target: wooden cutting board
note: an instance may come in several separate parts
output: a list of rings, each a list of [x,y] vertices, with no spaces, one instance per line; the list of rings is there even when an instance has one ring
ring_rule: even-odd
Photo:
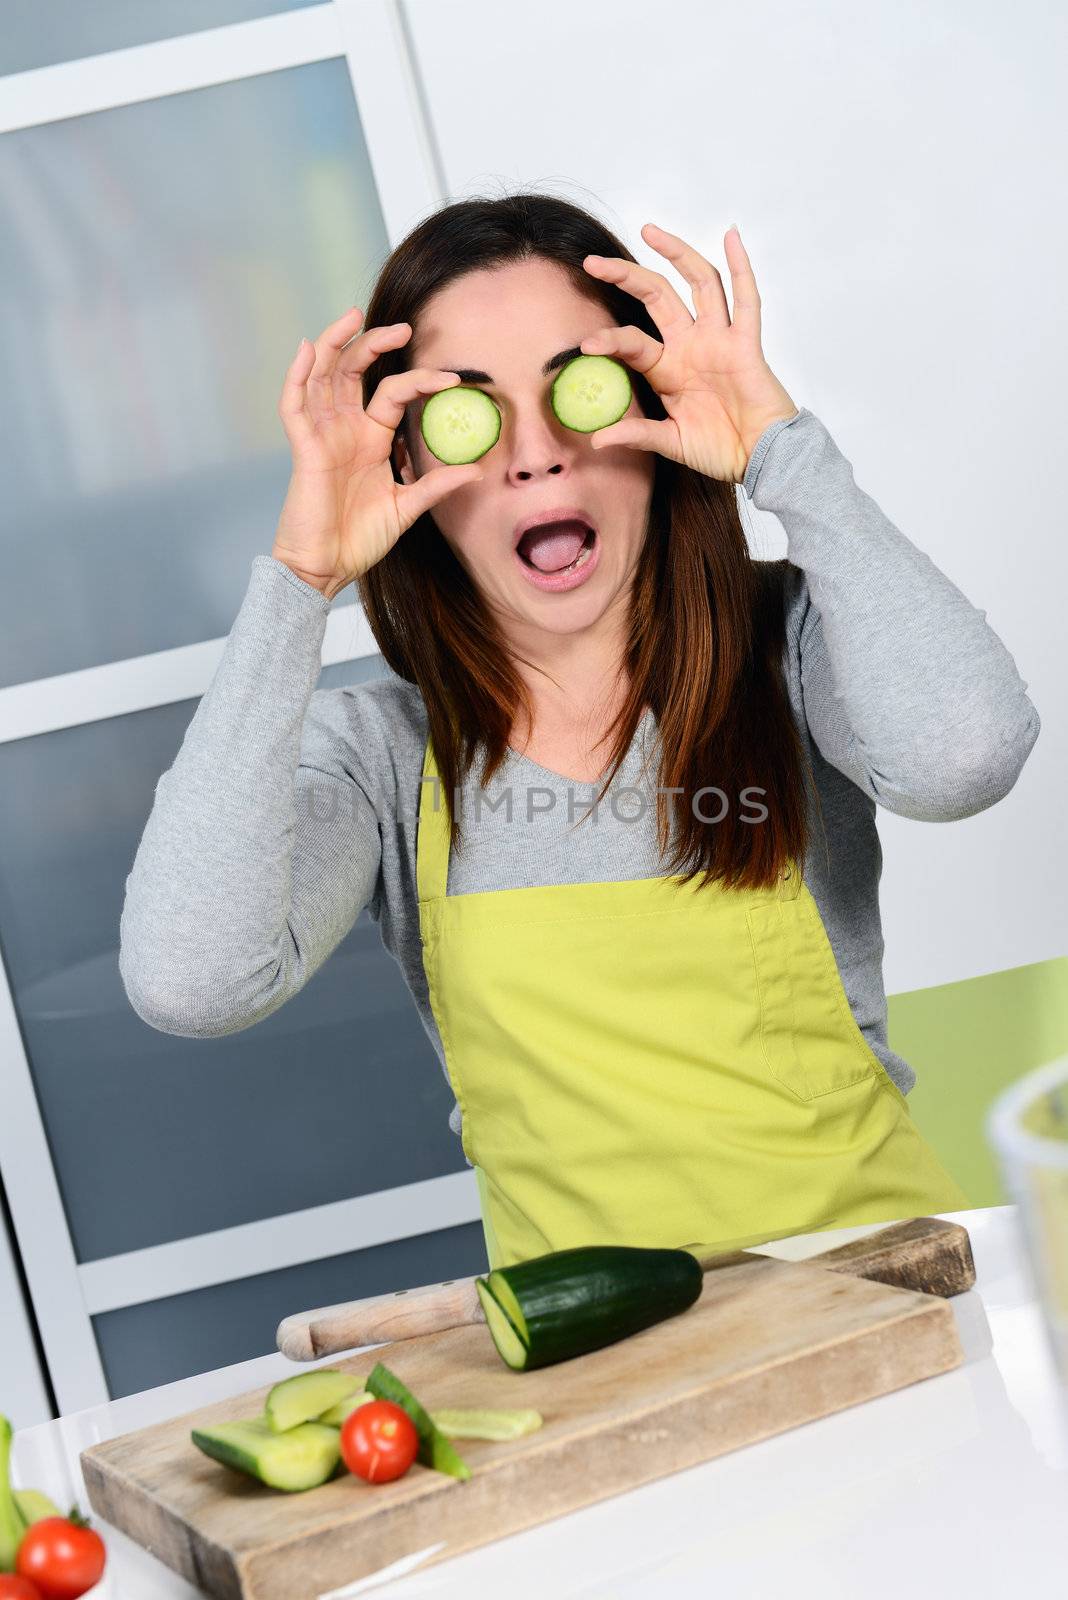
[[[397,1482],[372,1486],[347,1474],[302,1494],[276,1492],[205,1457],[190,1441],[192,1426],[259,1414],[270,1385],[90,1447],[80,1455],[89,1499],[98,1513],[212,1596],[235,1600],[308,1600],[443,1539],[442,1559],[962,1364],[953,1309],[945,1299],[800,1261],[754,1255],[706,1273],[702,1295],[689,1310],[602,1350],[526,1374],[505,1368],[484,1324],[448,1328],[328,1363],[363,1376],[381,1357],[428,1407],[535,1407],[545,1418],[542,1430],[510,1442],[457,1441],[473,1477],[460,1482],[417,1464]]]

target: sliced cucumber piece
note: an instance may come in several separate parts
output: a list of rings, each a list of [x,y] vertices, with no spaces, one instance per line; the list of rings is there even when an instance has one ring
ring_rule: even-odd
[[[460,1479],[469,1479],[472,1471],[441,1431],[436,1426],[423,1406],[397,1376],[382,1363],[378,1361],[367,1380],[367,1388],[375,1397],[392,1401],[406,1411],[416,1426],[419,1437],[418,1460],[427,1466]]]
[[[315,1419],[320,1422],[339,1427],[345,1422],[352,1411],[376,1397],[368,1390],[362,1388],[355,1393],[343,1399]]]
[[[337,1429],[309,1420],[278,1434],[262,1417],[248,1420],[226,1422],[191,1430],[192,1441],[202,1452],[230,1468],[245,1473],[274,1488],[292,1492],[316,1487],[332,1476],[340,1461],[340,1435]]]
[[[297,1374],[274,1385],[266,1397],[264,1415],[270,1426],[277,1432],[284,1432],[303,1422],[319,1419],[324,1411],[363,1388],[363,1379],[334,1369],[321,1368]]]
[[[28,1528],[36,1522],[48,1517],[62,1517],[63,1513],[53,1500],[41,1491],[34,1489],[12,1491],[15,1504],[24,1524]]]
[[[493,400],[481,390],[461,385],[432,393],[423,408],[421,418],[421,432],[428,449],[440,460],[448,464],[466,464],[481,458],[496,442],[501,432],[501,414]]]
[[[572,430],[587,433],[606,427],[620,420],[629,408],[634,393],[628,370],[621,362],[604,355],[579,355],[563,367],[552,386],[551,403],[558,420]]]
[[[25,1528],[10,1486],[9,1469],[11,1445],[14,1431],[9,1419],[0,1414],[0,1572],[14,1572],[17,1553]]]
[[[510,1440],[540,1429],[543,1422],[541,1414],[534,1409],[471,1409],[453,1408],[431,1412],[431,1418],[436,1427],[449,1438],[471,1438],[491,1440]]]
[[[595,1245],[557,1251],[491,1271],[487,1280],[475,1279],[493,1339],[506,1364],[516,1370],[529,1370],[599,1349],[687,1309],[701,1294],[705,1275],[695,1256],[685,1249]]]

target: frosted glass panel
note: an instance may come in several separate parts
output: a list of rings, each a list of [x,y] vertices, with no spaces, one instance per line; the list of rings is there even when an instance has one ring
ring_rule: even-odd
[[[187,702],[0,745],[0,920],[4,959],[78,1259],[84,1261],[467,1169],[459,1140],[447,1124],[453,1098],[400,971],[366,910],[302,992],[257,1025],[217,1039],[186,1039],[152,1029],[130,1007],[118,969],[118,936],[125,883],[161,772],[171,766],[196,706]],[[382,675],[385,663],[376,657],[323,670],[322,688]]]
[[[0,687],[227,634],[245,589],[252,555],[270,550],[290,475],[290,451],[276,411],[282,380],[302,334],[312,338],[367,292],[388,244],[346,66],[335,59],[9,134],[0,143],[0,332],[6,378],[0,389],[0,459],[6,508],[0,529]],[[351,607],[356,592],[350,586],[334,604]]]
[[[306,7],[320,0],[150,0],[60,0],[3,0],[0,40],[0,74],[20,72],[109,51]]]

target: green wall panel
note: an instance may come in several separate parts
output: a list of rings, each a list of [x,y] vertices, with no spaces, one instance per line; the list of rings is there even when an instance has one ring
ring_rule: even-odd
[[[970,979],[888,997],[888,1042],[916,1069],[917,1083],[907,1098],[916,1124],[978,1208],[1009,1203],[995,1156],[985,1134],[985,1116],[1001,1090],[1041,1064],[1068,1053],[1068,955]]]

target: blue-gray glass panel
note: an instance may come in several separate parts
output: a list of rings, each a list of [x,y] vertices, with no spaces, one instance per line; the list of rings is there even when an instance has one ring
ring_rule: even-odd
[[[3,28],[0,34],[0,74],[21,72],[110,51],[316,5],[321,0],[154,0],[150,6],[141,0],[11,0],[3,0]]]
[[[151,1029],[130,1007],[118,972],[118,935],[124,888],[160,773],[171,767],[196,704],[187,702],[0,745],[0,937],[17,1011],[79,1262],[467,1169],[459,1141],[447,1125],[453,1098],[398,966],[366,910],[306,987],[261,1023],[218,1039],[188,1039]],[[378,656],[325,669],[322,687],[378,674],[384,667]]]
[[[478,1221],[354,1252],[96,1315],[92,1320],[112,1399],[275,1351],[276,1326],[285,1316],[314,1307],[485,1272],[488,1267],[482,1223]],[[382,1352],[368,1352],[368,1372]]]
[[[376,654],[323,667],[316,685],[317,689],[329,689],[394,676],[380,655]]]
[[[225,635],[244,592],[253,554],[270,550],[291,472],[291,451],[276,410],[282,383],[302,334],[312,338],[364,295],[389,246],[346,64],[336,59],[10,133],[0,143],[0,190],[5,196],[0,241],[0,332],[7,381],[0,387],[0,467],[6,500],[0,526],[0,687]],[[334,605],[352,607],[351,585]]]

